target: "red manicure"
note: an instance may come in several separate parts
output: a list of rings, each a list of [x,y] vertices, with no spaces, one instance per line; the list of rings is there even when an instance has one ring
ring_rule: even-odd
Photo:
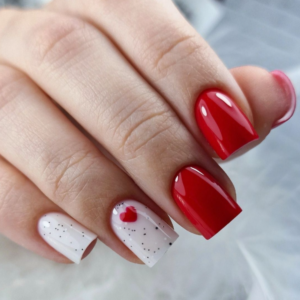
[[[278,120],[273,124],[272,129],[273,129],[286,122],[293,116],[294,112],[295,112],[297,99],[295,89],[291,81],[286,74],[281,71],[277,70],[272,72],[271,73],[279,83],[285,91],[287,96],[290,100],[289,110],[286,113],[283,117]]]
[[[239,206],[208,172],[197,166],[185,167],[179,173],[174,180],[172,192],[174,199],[179,207],[192,223],[206,239],[210,239],[236,217],[242,210]]]
[[[201,94],[197,101],[195,110],[196,114],[196,119],[199,127],[205,137],[221,159],[225,159],[237,150],[250,142],[259,138],[251,123],[242,111],[237,106],[231,98],[219,90],[211,89]]]

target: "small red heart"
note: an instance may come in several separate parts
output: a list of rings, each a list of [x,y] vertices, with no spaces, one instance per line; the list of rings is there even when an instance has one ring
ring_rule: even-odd
[[[135,207],[131,206],[127,207],[126,206],[126,211],[120,214],[120,217],[121,221],[126,222],[135,222],[137,219],[137,213]]]

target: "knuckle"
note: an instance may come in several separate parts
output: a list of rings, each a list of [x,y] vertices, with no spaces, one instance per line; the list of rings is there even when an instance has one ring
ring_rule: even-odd
[[[150,66],[150,68],[156,71],[164,77],[168,74],[170,69],[175,66],[179,64],[185,64],[187,63],[192,64],[197,61],[190,59],[194,57],[199,59],[197,53],[202,55],[207,44],[199,42],[199,39],[195,35],[191,35],[181,34],[176,33],[165,39],[167,42],[163,43],[156,41],[151,44],[147,51],[143,52],[148,55],[144,55],[143,58]]]
[[[5,222],[5,218],[8,214],[7,213],[12,210],[13,206],[18,202],[16,198],[17,196],[15,192],[15,181],[13,177],[8,175],[4,172],[0,172],[0,215],[1,215],[0,219],[0,223],[1,225],[1,221]]]
[[[131,160],[145,153],[145,151],[154,152],[166,137],[171,134],[172,126],[174,123],[174,117],[164,106],[153,108],[153,101],[145,101],[127,115],[124,121],[118,124],[114,129],[113,138],[117,143],[116,147],[122,160]]]
[[[93,182],[95,175],[92,168],[95,163],[96,155],[94,152],[87,150],[80,150],[76,151],[63,149],[62,151],[67,153],[62,154],[59,152],[52,156],[47,162],[42,173],[46,183],[50,190],[51,197],[57,202],[74,201],[80,197],[85,197],[87,196],[82,194],[85,193],[89,182]]]
[[[32,218],[32,191],[34,191],[32,188],[32,183],[24,176],[15,172],[0,156],[0,223],[0,227],[2,231],[9,232],[13,228],[24,228],[28,227],[28,218]]]
[[[79,19],[71,17],[59,16],[55,15],[44,19],[41,23],[34,27],[29,34],[29,41],[28,45],[30,49],[30,53],[34,59],[29,61],[34,61],[39,66],[46,64],[47,65],[58,63],[65,58],[69,58],[82,50],[83,46],[87,46],[88,41],[91,36],[89,28],[85,22]]]
[[[26,85],[27,77],[22,73],[16,70],[12,69],[8,67],[0,66],[0,107],[1,115],[5,117],[8,113],[7,108],[8,110],[8,105],[13,103],[15,99],[19,96],[22,90]],[[12,106],[9,107],[12,109]],[[0,118],[1,121],[1,116]]]

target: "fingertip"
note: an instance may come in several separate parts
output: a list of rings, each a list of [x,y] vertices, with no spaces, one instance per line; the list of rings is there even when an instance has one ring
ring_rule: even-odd
[[[95,246],[97,242],[97,239],[95,239],[86,249],[82,256],[81,260],[83,260],[85,258],[91,253]]]
[[[251,108],[254,120],[254,127],[259,136],[261,141],[269,134],[272,129],[288,121],[292,116],[296,107],[296,98],[295,91],[291,82],[287,76],[282,71],[276,71],[270,72],[262,68],[251,66],[245,66],[237,68],[231,70],[232,73],[247,99]]]
[[[275,70],[275,71],[270,72],[277,82],[278,84],[282,89],[285,95],[286,105],[286,110],[282,117],[276,121],[274,123],[272,127],[272,129],[273,129],[281,125],[286,122],[292,117],[294,113],[296,108],[297,100],[295,89],[292,82],[288,76],[283,72],[279,70]]]

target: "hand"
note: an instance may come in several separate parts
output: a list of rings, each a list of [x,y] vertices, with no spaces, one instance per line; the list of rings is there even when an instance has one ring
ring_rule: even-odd
[[[194,233],[202,233],[208,240],[240,213],[232,183],[213,158],[218,157],[225,159],[234,153],[238,155],[261,142],[274,126],[281,124],[292,116],[296,100],[292,85],[282,72],[271,73],[256,67],[241,67],[229,71],[209,46],[179,12],[171,1],[58,0],[41,10],[24,11],[7,9],[0,10],[0,161],[0,232],[22,246],[47,258],[64,263],[72,261],[77,263],[92,250],[97,238],[129,261],[154,265],[177,238],[168,215],[184,228]]]

